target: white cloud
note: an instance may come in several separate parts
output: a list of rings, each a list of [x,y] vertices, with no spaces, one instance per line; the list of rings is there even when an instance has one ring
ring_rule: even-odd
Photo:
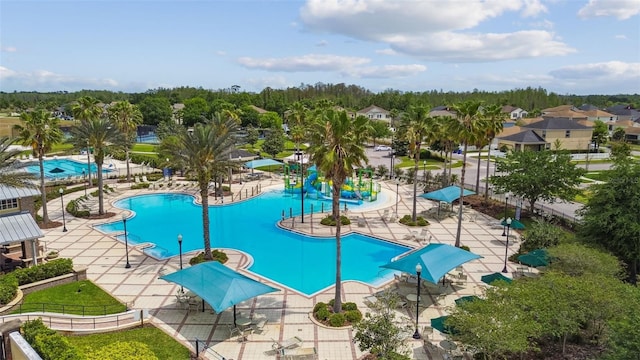
[[[640,1],[636,0],[590,0],[588,4],[581,8],[578,12],[578,16],[582,18],[602,17],[613,16],[620,20],[625,20],[640,13]]]
[[[0,51],[5,52],[14,53],[12,52],[17,52],[17,48],[12,46],[2,46],[1,48],[0,46]]]
[[[620,39],[625,40],[628,38],[625,35],[621,34],[617,35],[614,36],[615,39]]]
[[[31,72],[17,72],[5,67],[0,66],[0,78],[7,88],[27,90],[54,90],[77,89],[89,88],[96,89],[114,89],[119,86],[118,82],[112,79],[85,78],[54,73],[46,70],[39,70]]]
[[[554,23],[546,19],[543,19],[545,20],[530,23],[530,26],[536,28],[546,29],[550,30],[554,28]]]
[[[353,57],[333,55],[311,54],[296,57],[274,58],[266,58],[262,59],[247,57],[242,57],[238,59],[238,63],[245,67],[255,69],[259,69],[271,71],[297,72],[302,71],[338,71],[342,69],[362,65],[370,62],[370,59],[358,57]]]
[[[492,61],[506,59],[563,55],[576,51],[557,39],[553,33],[542,31],[523,31],[511,33],[497,34],[474,33],[470,30],[485,22],[513,12],[519,12],[522,17],[535,16],[548,10],[539,0],[476,0],[454,1],[443,0],[421,1],[369,0],[308,0],[302,8],[300,16],[306,27],[313,31],[341,34],[355,39],[383,43],[400,53],[405,53],[422,59],[448,61],[452,59],[465,62],[476,61]],[[553,25],[546,21],[545,26]]]
[[[403,77],[413,76],[418,74],[427,70],[426,66],[418,64],[410,64],[406,65],[393,65],[377,66],[354,68],[348,69],[342,73],[347,75],[359,78],[374,78],[381,79]]]
[[[384,49],[376,50],[375,52],[376,54],[387,55],[397,55],[397,52],[392,49],[388,48]]]
[[[550,72],[551,75],[558,79],[595,81],[599,80],[616,81],[626,81],[637,84],[637,81],[640,80],[640,63],[627,63],[619,61],[611,61],[607,62],[572,65],[561,68]]]

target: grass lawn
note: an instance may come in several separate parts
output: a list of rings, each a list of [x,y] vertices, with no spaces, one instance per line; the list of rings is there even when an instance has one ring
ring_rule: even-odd
[[[51,151],[48,153],[58,153],[73,149],[73,144],[67,143],[59,143],[53,145]]]
[[[114,298],[99,287],[87,280],[56,286],[29,294],[24,297],[22,308],[22,312],[41,311],[60,313],[86,315],[101,315],[117,313],[126,311],[126,306]]]
[[[601,171],[595,172],[589,172],[583,176],[587,178],[596,181],[607,181],[609,180],[610,172],[609,170],[605,170]]]
[[[90,353],[102,347],[116,342],[127,341],[136,341],[146,344],[154,353],[158,359],[172,359],[179,360],[183,359],[187,360],[190,359],[190,351],[185,347],[167,334],[153,326],[144,326],[144,327],[109,333],[94,334],[79,336],[68,336],[67,339],[84,354]]]
[[[157,145],[144,143],[137,143],[133,145],[132,150],[132,151],[137,152],[156,152],[156,149]]]

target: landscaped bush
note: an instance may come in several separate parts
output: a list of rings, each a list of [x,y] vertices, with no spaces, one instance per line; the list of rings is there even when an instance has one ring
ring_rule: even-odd
[[[350,325],[359,321],[362,319],[362,315],[361,311],[357,309],[357,305],[352,302],[347,302],[342,304],[342,313],[334,313],[333,308],[334,300],[330,300],[327,304],[320,302],[315,305],[313,311],[314,318],[322,323],[331,327],[341,327],[346,325]]]
[[[361,320],[363,316],[360,310],[354,309],[356,310],[349,310],[344,313],[346,321],[353,323],[357,322]]]
[[[429,222],[421,216],[417,217],[415,223],[413,220],[411,215],[405,215],[398,221],[402,224],[408,226],[428,226]]]
[[[357,310],[357,304],[356,304],[353,302],[348,302],[341,304],[342,310],[346,311]]]
[[[97,350],[87,355],[87,360],[157,360],[158,358],[150,348],[144,343],[136,341],[123,341],[121,342],[117,342],[104,346]]]
[[[336,222],[334,219],[332,215],[328,215],[328,216],[322,219],[321,222],[322,225],[332,226],[336,226]],[[349,218],[345,216],[341,216],[341,224],[343,225],[347,225],[351,224],[351,222]]]
[[[13,274],[7,274],[9,275],[0,276],[0,305],[4,305],[8,303],[15,298],[17,292],[18,286],[18,281]]]
[[[340,313],[334,313],[330,315],[328,320],[331,327],[340,327],[344,326],[346,320],[344,314]]]
[[[461,245],[463,246],[460,246],[460,249],[468,251],[470,251],[470,247],[465,245]]]
[[[131,188],[131,190],[141,189],[145,189],[149,188],[151,184],[149,183],[140,183],[136,184],[132,184],[130,188]]]
[[[75,217],[89,217],[91,213],[87,210],[81,210],[78,203],[80,199],[76,199],[78,200],[72,200],[67,203],[66,210],[67,212]]]
[[[221,251],[217,250],[212,250],[212,253],[213,261],[217,261],[223,264],[227,262],[228,258],[227,254]],[[192,258],[189,260],[189,264],[193,266],[199,263],[205,262],[204,253],[203,251],[196,256]]]
[[[22,326],[22,332],[25,339],[44,360],[80,360],[85,358],[78,353],[76,348],[72,346],[66,338],[55,331],[45,326],[41,319],[26,321]]]
[[[71,259],[61,258],[59,259],[55,259],[42,264],[22,269],[18,269],[12,272],[12,274],[17,280],[19,285],[22,285],[55,277],[71,273],[73,272],[73,264]]]
[[[331,313],[327,307],[326,306],[323,308],[321,308],[314,313],[314,315],[318,320],[323,321],[327,320],[331,314]]]
[[[326,308],[327,306],[327,304],[322,302],[318,302],[314,307],[313,311],[314,313],[323,308]]]

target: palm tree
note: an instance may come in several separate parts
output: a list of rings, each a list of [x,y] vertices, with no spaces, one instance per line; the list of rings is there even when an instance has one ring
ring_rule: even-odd
[[[341,312],[341,224],[339,200],[342,186],[347,178],[353,171],[353,166],[360,167],[368,160],[366,156],[363,144],[369,133],[369,121],[364,117],[357,117],[351,120],[345,111],[337,111],[329,107],[325,107],[313,113],[314,117],[310,127],[310,146],[309,151],[312,160],[317,166],[332,182],[332,216],[336,223],[336,290],[334,300],[334,312]]]
[[[473,144],[478,151],[478,156],[476,174],[475,192],[479,193],[480,176],[481,160],[481,151],[485,146],[490,145],[487,135],[487,131],[488,123],[487,119],[482,115],[483,108],[481,107],[479,111],[479,116],[475,121],[475,125],[473,130],[476,132],[473,139]]]
[[[290,129],[290,135],[296,146],[296,154],[299,153],[300,145],[305,138],[306,132],[306,120],[308,109],[300,102],[296,102],[292,104],[289,110],[287,118]]]
[[[193,175],[197,180],[202,201],[203,238],[205,259],[212,260],[208,201],[208,186],[211,179],[229,167],[237,166],[237,162],[230,159],[230,153],[234,148],[235,134],[238,130],[238,122],[232,118],[217,112],[205,123],[196,123],[191,133],[183,129],[176,137],[176,141],[163,143],[162,147],[166,148],[167,152],[172,158],[172,162],[184,169],[185,173]]]
[[[132,104],[127,101],[118,102],[107,110],[110,119],[115,125],[123,136],[125,141],[124,145],[126,157],[126,173],[127,182],[131,182],[130,163],[130,150],[135,141],[137,126],[141,124],[143,119],[142,114],[137,106]]]
[[[487,158],[486,175],[485,179],[489,180],[489,172],[491,144],[493,140],[503,129],[503,122],[507,115],[502,111],[502,107],[498,104],[493,104],[485,107],[482,112],[483,116],[486,120],[485,124],[485,135],[489,144],[489,152]],[[489,195],[488,191],[489,187],[487,182],[485,188],[484,201],[487,202]]]
[[[15,139],[11,139],[7,137],[0,137],[0,185],[3,185],[13,187],[27,187],[32,188],[36,187],[34,180],[36,180],[35,175],[22,169],[26,166],[26,163],[22,163],[17,160],[17,156],[20,152],[20,150],[9,149],[9,146],[15,142]]]
[[[108,147],[114,145],[122,145],[123,141],[122,135],[117,128],[107,117],[102,116],[97,118],[91,118],[87,120],[82,120],[79,125],[72,129],[72,141],[77,148],[81,148],[88,145],[93,148],[94,161],[97,167],[98,188],[99,210],[100,215],[104,215],[103,175],[102,171],[105,155]]]
[[[99,118],[103,113],[103,109],[99,105],[99,100],[89,96],[84,96],[79,98],[75,104],[73,104],[71,109],[75,120],[82,122],[83,121],[95,119]],[[88,168],[88,181],[89,187],[92,187],[93,185],[91,178],[91,168]],[[87,153],[89,153],[89,148],[88,144],[82,144],[84,145],[79,147],[80,149],[84,147],[86,148]]]
[[[23,123],[22,125],[15,125],[14,127],[19,133],[18,141],[27,146],[31,147],[34,155],[38,158],[40,174],[40,187],[42,204],[43,222],[46,225],[49,221],[47,207],[44,166],[44,155],[51,149],[54,144],[62,141],[63,135],[59,127],[59,122],[57,118],[52,118],[47,110],[39,109],[32,112],[23,112],[20,117]]]
[[[429,107],[425,106],[411,106],[403,115],[400,127],[400,136],[408,142],[409,151],[414,160],[413,183],[413,199],[412,220],[415,222],[417,218],[417,175],[419,168],[419,164],[421,149],[421,145],[427,135],[433,136],[432,130],[434,126],[433,120],[429,115]],[[428,142],[432,141],[431,137]]]
[[[474,142],[478,134],[477,127],[477,121],[481,104],[481,101],[470,100],[453,105],[453,107],[457,115],[457,125],[452,129],[463,145],[463,161],[461,173],[460,184],[459,210],[458,215],[458,221],[455,245],[456,247],[460,247],[460,241],[462,221],[463,203],[466,167],[466,160],[468,144]]]

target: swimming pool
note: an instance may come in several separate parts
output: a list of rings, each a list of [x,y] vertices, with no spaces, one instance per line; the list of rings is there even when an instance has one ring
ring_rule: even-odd
[[[336,245],[334,237],[310,237],[279,229],[275,224],[281,217],[282,209],[288,214],[290,207],[294,215],[300,214],[300,197],[279,191],[269,191],[246,201],[222,206],[210,206],[210,228],[212,248],[233,248],[247,253],[254,259],[249,270],[309,296],[310,295],[335,284]],[[194,203],[193,196],[182,194],[153,194],[127,198],[116,202],[115,206],[134,211],[136,215],[127,222],[128,241],[132,243],[153,242],[156,246],[144,251],[150,255],[161,259],[178,254],[177,234],[183,234],[183,252],[202,249],[201,206]],[[379,268],[394,257],[408,251],[408,247],[358,234],[342,236],[342,280],[356,280],[375,285],[392,277],[393,271]],[[305,212],[309,213],[312,203],[314,210],[321,209],[323,202],[326,213],[332,204],[328,201],[305,199]],[[123,221],[96,226],[101,232],[123,232]],[[325,215],[314,213],[314,218]]]
[[[66,178],[70,176],[75,177],[82,176],[83,172],[87,173],[88,166],[86,162],[80,162],[69,159],[51,159],[49,160],[44,160],[43,164],[45,176],[45,178],[52,179],[59,179]],[[26,166],[26,170],[39,176],[40,174],[39,164],[36,160],[33,164]],[[91,174],[97,174],[97,167],[95,163],[91,163]],[[110,173],[112,170],[103,167],[103,173]],[[53,170],[58,169],[60,170]]]

